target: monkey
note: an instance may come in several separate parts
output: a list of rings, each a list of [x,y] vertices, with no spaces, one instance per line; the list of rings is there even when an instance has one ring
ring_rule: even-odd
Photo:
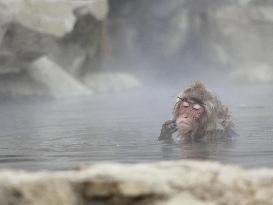
[[[222,103],[216,94],[208,89],[204,84],[199,81],[195,81],[186,88],[186,89],[179,93],[178,97],[173,109],[173,119],[165,122],[162,126],[160,135],[158,139],[164,141],[169,142],[173,141],[172,136],[173,133],[178,132],[179,138],[183,141],[197,141],[203,138],[219,131],[225,134],[236,134],[233,130],[234,124],[231,118],[231,114],[228,108],[224,105]]]

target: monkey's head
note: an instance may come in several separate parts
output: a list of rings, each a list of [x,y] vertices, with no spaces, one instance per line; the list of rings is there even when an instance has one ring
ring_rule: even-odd
[[[208,130],[212,129],[217,126],[217,115],[218,111],[222,105],[221,104],[216,95],[209,90],[200,82],[195,82],[178,95],[178,98],[174,108],[173,114],[176,121],[178,131],[182,137],[195,139],[202,138],[208,131]]]

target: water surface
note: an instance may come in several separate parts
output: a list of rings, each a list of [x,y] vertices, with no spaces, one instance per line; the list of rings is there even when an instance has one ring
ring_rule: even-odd
[[[36,170],[45,169],[54,170],[75,168],[81,164],[90,163],[98,161],[141,162],[164,160],[189,159],[216,160],[224,163],[241,165],[248,168],[261,167],[273,167],[273,111],[266,107],[241,108],[235,102],[230,105],[233,112],[237,131],[240,136],[234,140],[218,140],[205,143],[179,144],[170,145],[157,142],[162,123],[171,117],[172,104],[175,98],[175,91],[158,90],[153,92],[126,92],[117,94],[101,94],[88,97],[80,97],[55,100],[45,99],[19,100],[1,101],[0,106],[0,168],[7,168]]]

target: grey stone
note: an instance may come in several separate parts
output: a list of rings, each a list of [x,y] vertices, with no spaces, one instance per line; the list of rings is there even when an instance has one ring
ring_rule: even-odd
[[[101,46],[103,33],[103,21],[105,20],[108,10],[108,5],[107,0],[97,0],[83,1],[63,0],[59,1],[45,0],[38,1],[34,0],[18,0],[4,1],[0,0],[0,85],[3,85],[0,89],[1,94],[14,95],[49,95],[54,97],[58,97],[77,94],[84,94],[93,92],[83,84],[83,76],[95,70],[99,70],[101,59]]]
[[[49,58],[45,56],[38,59],[31,63],[31,64],[27,70],[30,76],[34,79],[40,84],[44,87],[44,89],[54,97],[57,98],[61,96],[82,95],[88,95],[92,94],[92,91],[86,87],[86,86],[76,79],[71,75],[64,70]]]
[[[43,33],[51,34],[60,37],[71,31],[76,20],[76,18],[73,13],[75,9],[83,7],[86,13],[90,13],[98,19],[101,20],[105,19],[108,11],[108,7],[107,0],[91,0],[87,1],[77,0],[78,1],[70,0],[61,0],[57,1],[45,0],[27,0],[11,0],[7,1],[1,0],[0,3],[1,7],[4,7],[6,11],[10,11],[7,14],[12,16],[11,21],[20,23],[30,29],[36,31]]]
[[[94,164],[78,170],[51,172],[43,172],[5,171],[0,171],[0,200],[2,205],[15,204],[33,205],[56,204],[60,205],[109,204],[132,204],[141,205],[145,204],[166,205],[179,205],[183,204],[200,205],[236,205],[240,204],[249,205],[273,205],[273,170],[267,169],[249,170],[245,170],[235,166],[228,165],[224,165],[214,162],[182,161],[169,161],[163,162],[140,164],[126,164],[110,163]]]
[[[120,1],[111,0],[116,3],[116,10],[109,12],[114,18],[109,20],[113,23],[113,35],[118,48],[116,53],[121,52],[120,58],[125,55],[128,58],[134,58],[138,54],[137,63],[139,58],[152,63],[156,69],[161,66],[163,69],[167,67],[177,67],[174,73],[175,76],[179,72],[182,77],[184,72],[188,73],[198,74],[202,72],[210,74],[222,68],[225,73],[225,78],[235,79],[239,81],[243,81],[264,83],[273,82],[273,75],[270,71],[265,77],[264,71],[256,73],[248,74],[261,67],[269,67],[263,70],[272,70],[273,64],[273,0],[235,0],[227,1],[223,0],[219,1],[209,0],[156,0],[122,1],[124,4],[119,7]],[[244,74],[251,75],[244,79]]]

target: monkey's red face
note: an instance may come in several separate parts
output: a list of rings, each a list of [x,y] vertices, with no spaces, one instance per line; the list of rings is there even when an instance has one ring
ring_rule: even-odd
[[[176,121],[177,127],[179,131],[186,132],[191,131],[193,126],[200,117],[205,111],[205,110],[202,104],[195,101],[191,99],[181,99],[182,102],[180,104],[178,114]]]

